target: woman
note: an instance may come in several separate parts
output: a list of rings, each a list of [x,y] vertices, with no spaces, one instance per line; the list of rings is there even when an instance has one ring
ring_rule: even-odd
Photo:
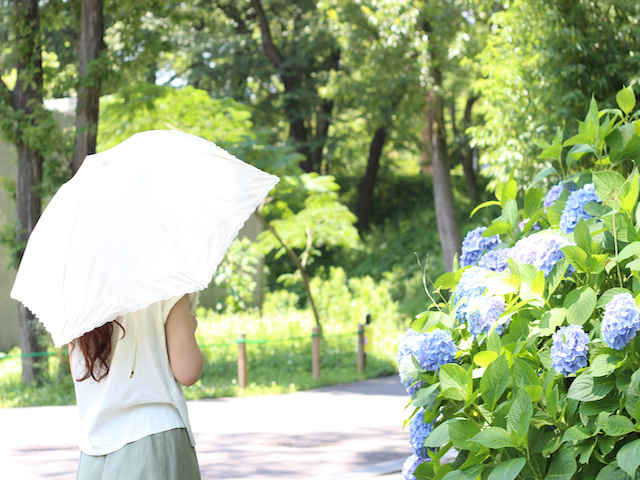
[[[77,338],[69,344],[70,369],[73,376],[81,429],[80,442],[81,453],[77,476],[77,480],[179,479],[184,480],[201,479],[194,447],[195,443],[181,385],[190,386],[200,378],[205,359],[196,342],[195,335],[197,320],[193,314],[198,296],[197,292],[159,301],[135,312],[126,314]]]

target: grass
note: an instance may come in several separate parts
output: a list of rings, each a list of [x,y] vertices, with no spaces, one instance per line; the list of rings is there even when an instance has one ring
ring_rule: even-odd
[[[374,325],[372,348],[367,357],[367,369],[361,373],[356,368],[357,325],[348,325],[328,318],[323,324],[325,338],[322,343],[320,380],[313,380],[311,372],[311,334],[313,322],[310,312],[297,310],[282,312],[267,312],[260,318],[250,314],[215,314],[213,310],[200,307],[196,312],[198,322],[197,339],[207,359],[201,379],[195,385],[183,388],[186,399],[192,399],[286,393],[323,386],[357,381],[396,373],[395,356],[395,343],[402,330],[390,321],[382,320],[380,324]],[[59,376],[59,356],[51,356],[49,360],[49,378],[40,386],[23,385],[20,380],[20,358],[8,358],[0,361],[0,407],[17,407],[47,405],[68,405],[76,403],[71,376],[63,371]],[[248,386],[241,390],[237,384],[237,340],[242,332],[247,338]],[[19,348],[8,353],[19,354]],[[66,355],[61,359],[66,363]]]

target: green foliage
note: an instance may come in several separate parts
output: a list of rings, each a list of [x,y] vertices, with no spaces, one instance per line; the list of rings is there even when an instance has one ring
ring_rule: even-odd
[[[601,326],[605,307],[615,294],[629,292],[640,298],[640,263],[637,171],[640,156],[625,157],[621,153],[640,138],[629,87],[618,93],[619,109],[599,110],[593,98],[577,135],[558,142],[553,175],[561,179],[571,179],[580,185],[593,182],[601,203],[587,203],[584,207],[589,216],[580,220],[569,234],[558,229],[558,217],[566,211],[567,195],[561,196],[552,207],[544,209],[541,195],[533,186],[520,193],[514,179],[496,184],[496,204],[501,207],[501,215],[488,226],[508,247],[529,235],[534,220],[545,234],[564,236],[569,244],[561,249],[565,255],[546,276],[533,265],[518,263],[510,258],[505,271],[487,271],[485,296],[499,296],[505,301],[506,309],[487,332],[471,335],[469,319],[450,322],[462,308],[453,295],[434,300],[429,310],[413,321],[413,328],[424,331],[434,328],[449,329],[458,347],[456,362],[443,365],[437,375],[422,370],[418,375],[425,385],[412,396],[411,407],[424,407],[435,428],[425,443],[445,450],[453,446],[461,453],[452,465],[441,465],[437,453],[415,473],[418,478],[440,479],[461,478],[497,478],[524,479],[635,478],[639,463],[640,381],[639,337],[634,338],[623,350],[612,349],[603,338]],[[587,365],[568,374],[557,373],[550,351],[557,327],[579,324],[589,337]],[[441,276],[436,282],[437,291],[456,290],[461,270]],[[501,335],[495,326],[510,319]],[[427,404],[423,401],[427,392],[433,399]],[[526,218],[530,218],[522,230],[518,225]]]
[[[233,312],[251,310],[256,303],[255,298],[261,292],[257,291],[258,284],[257,279],[257,274],[263,274],[260,268],[261,258],[256,245],[247,238],[234,240],[227,251],[223,260],[216,270],[213,280],[214,285],[222,290],[221,295],[222,299],[216,307],[218,311]]]
[[[558,143],[548,144],[559,131],[575,132],[575,119],[582,117],[587,110],[589,98],[594,95],[613,108],[617,99],[624,104],[623,111],[629,112],[633,105],[631,92],[627,89],[617,93],[625,79],[635,84],[638,79],[639,57],[631,53],[640,49],[640,36],[636,27],[640,14],[638,3],[619,0],[592,2],[586,0],[553,2],[541,0],[515,0],[491,17],[491,33],[487,38],[487,44],[478,57],[476,67],[480,74],[475,82],[476,91],[480,93],[479,110],[485,121],[470,129],[474,143],[482,149],[483,172],[494,179],[492,187],[513,172],[519,181],[529,181],[538,169],[539,145],[544,145],[541,160],[551,160],[562,148]],[[578,157],[587,150],[577,147],[574,152]]]

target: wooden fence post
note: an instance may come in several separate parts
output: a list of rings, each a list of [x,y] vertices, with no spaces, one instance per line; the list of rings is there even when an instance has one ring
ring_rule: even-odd
[[[314,327],[312,337],[312,373],[313,379],[320,379],[320,345],[321,340],[320,335],[320,330],[318,327]]]
[[[365,340],[365,336],[364,334],[365,330],[363,324],[358,324],[358,340],[357,363],[357,367],[359,372],[363,372],[365,370],[366,366]]]
[[[238,384],[240,388],[245,388],[247,385],[247,366],[246,343],[246,335],[241,333],[238,343]]]

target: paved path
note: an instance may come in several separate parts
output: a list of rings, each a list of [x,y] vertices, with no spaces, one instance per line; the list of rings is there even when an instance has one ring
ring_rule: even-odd
[[[408,398],[397,376],[282,395],[214,399],[188,402],[189,413],[196,440],[196,447],[203,479],[292,479],[313,478],[334,479],[373,477],[365,472],[371,465],[383,463],[393,465],[409,454],[408,431],[402,429],[402,422],[410,412],[403,410]],[[75,406],[0,409],[0,467],[2,478],[74,480],[79,451],[76,446],[78,422]]]

